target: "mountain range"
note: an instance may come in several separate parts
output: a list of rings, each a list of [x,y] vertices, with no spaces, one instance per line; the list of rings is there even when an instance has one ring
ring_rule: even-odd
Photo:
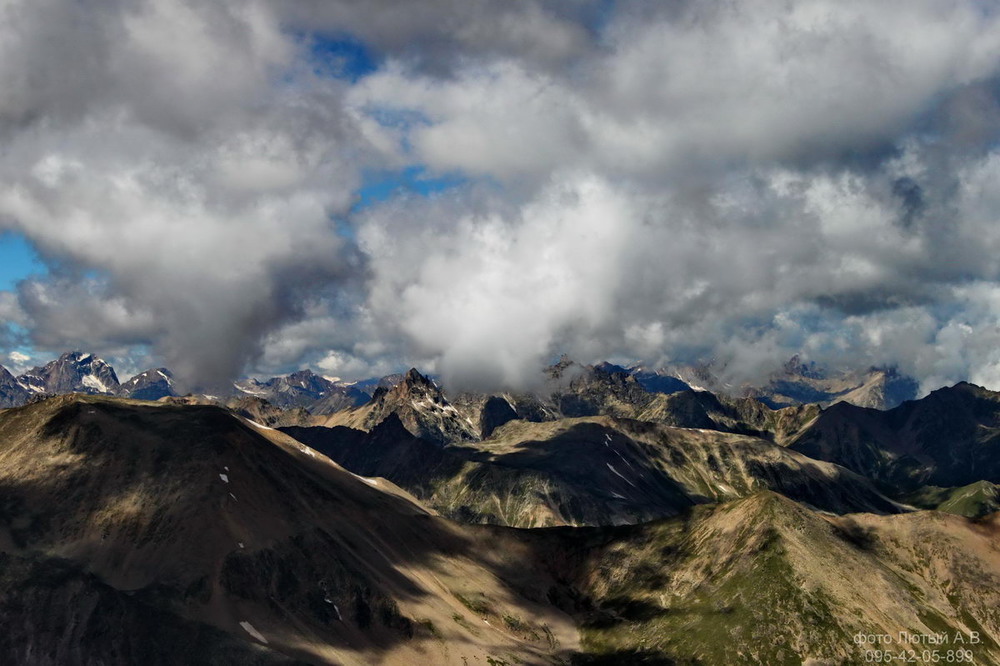
[[[226,396],[182,395],[168,369],[151,369],[120,384],[112,368],[94,356],[75,352],[18,377],[0,371],[0,387],[11,404],[0,416],[0,663],[37,664],[549,664],[860,664],[913,650],[921,662],[1000,664],[1000,450],[1000,394],[964,382],[893,406],[905,381],[887,369],[836,377],[798,362],[785,375],[824,394],[823,401],[796,403],[788,384],[756,393],[704,391],[706,378],[604,364],[584,367],[566,359],[549,369],[550,384],[532,393],[451,394],[419,371],[350,385],[304,371],[281,378],[242,381]],[[881,396],[883,410],[844,401],[862,396]]]
[[[603,390],[609,377],[618,383],[617,399],[632,403],[648,394],[668,395],[693,389],[733,398],[753,398],[773,408],[803,404],[830,405],[837,401],[879,409],[888,409],[916,396],[916,381],[891,369],[873,368],[864,371],[830,372],[800,362],[796,356],[762,385],[733,387],[715,376],[711,365],[677,367],[653,371],[639,366],[628,368],[608,363],[585,367],[565,358],[550,368],[551,386],[538,396],[519,395],[522,413],[529,408],[527,401],[533,397],[551,398],[553,412],[572,416],[595,411],[594,400],[604,401],[608,399]],[[92,354],[74,351],[15,377],[0,365],[0,408],[22,405],[34,395],[56,395],[76,392],[152,400],[180,394],[173,374],[166,368],[153,368],[140,373],[121,384],[113,368],[108,363]],[[389,389],[402,381],[405,375],[398,374],[352,382],[324,377],[306,369],[286,375],[263,380],[247,378],[238,381],[220,397],[249,396],[259,397],[282,409],[301,407],[313,414],[326,415],[367,404],[377,391]],[[596,394],[588,396],[583,388],[595,382],[599,385]],[[577,390],[568,392],[559,390],[564,383],[574,384]],[[601,404],[600,409],[610,409],[609,404]]]

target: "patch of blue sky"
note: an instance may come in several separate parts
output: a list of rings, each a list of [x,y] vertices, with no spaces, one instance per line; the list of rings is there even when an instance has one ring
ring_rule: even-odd
[[[4,347],[8,348],[13,351],[30,355],[33,351],[29,341],[29,330],[20,324],[13,322],[5,322],[0,324],[2,333],[0,337],[4,344],[0,349]]]
[[[307,56],[315,74],[355,82],[373,73],[381,66],[382,58],[368,44],[347,33],[338,33],[334,34],[299,32],[295,36],[306,49]]]
[[[45,274],[47,269],[40,259],[33,245],[21,233],[7,231],[0,233],[0,290],[11,290],[15,288],[18,282],[32,276]]]
[[[414,194],[422,196],[429,196],[459,187],[468,182],[468,178],[458,172],[437,174],[430,172],[425,165],[410,165],[402,169],[394,170],[369,170],[364,175],[364,182],[357,192],[358,200],[354,207],[354,212],[403,194]]]
[[[371,207],[399,196],[411,195],[428,197],[466,185],[470,181],[467,177],[457,172],[433,173],[426,166],[415,164],[399,169],[368,170],[364,172],[362,186],[355,191],[356,201],[346,217],[337,217],[333,219],[338,235],[350,239],[355,238],[355,230],[350,220],[351,216]]]

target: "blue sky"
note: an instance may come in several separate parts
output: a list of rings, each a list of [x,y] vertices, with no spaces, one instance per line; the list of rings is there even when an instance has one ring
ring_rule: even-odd
[[[301,35],[300,38],[308,44],[309,53],[314,65],[314,72],[318,75],[344,79],[355,82],[377,70],[381,60],[380,56],[365,43],[349,35],[327,35],[314,33],[310,35]]]
[[[11,290],[15,287],[17,282],[31,275],[45,273],[45,267],[33,247],[22,234],[11,232],[2,232],[0,236],[0,290]]]
[[[412,165],[400,170],[369,171],[365,174],[363,186],[357,192],[359,198],[354,210],[357,211],[402,194],[412,194],[428,196],[461,186],[467,182],[467,178],[458,173],[440,174],[432,174],[424,165]]]

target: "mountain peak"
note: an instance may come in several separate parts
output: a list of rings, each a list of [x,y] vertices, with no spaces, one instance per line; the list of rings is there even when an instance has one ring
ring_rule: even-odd
[[[119,396],[140,400],[157,400],[164,397],[177,395],[174,387],[173,374],[167,369],[162,367],[147,370],[134,376],[127,381],[120,385],[118,392]]]
[[[404,383],[417,384],[429,386],[433,386],[433,382],[427,376],[422,374],[415,368],[410,368],[405,375],[403,381]]]
[[[440,389],[430,378],[411,368],[399,383],[391,388],[379,386],[368,403],[354,410],[350,410],[328,421],[326,425],[345,425],[370,431],[394,414],[406,430],[416,436],[441,444],[456,441],[474,441],[479,437],[477,428],[448,401]]]
[[[63,354],[57,359],[43,366],[36,367],[18,378],[18,383],[27,390],[33,393],[69,393],[73,392],[110,395],[118,392],[120,384],[113,368],[105,361],[91,354],[78,351],[71,351]]]

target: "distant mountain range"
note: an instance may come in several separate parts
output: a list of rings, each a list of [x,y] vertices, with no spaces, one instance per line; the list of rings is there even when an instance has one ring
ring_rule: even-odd
[[[172,371],[166,368],[148,369],[121,384],[113,368],[103,360],[91,354],[75,351],[62,354],[59,358],[16,377],[0,365],[0,408],[23,405],[34,396],[76,393],[113,396],[143,400],[156,400],[180,395]],[[232,390],[222,397],[227,399],[248,396],[263,398],[276,407],[287,409],[298,407],[307,408],[316,413],[329,413],[368,402],[371,394],[358,388],[354,384],[331,381],[306,369],[283,377],[276,377],[262,383],[250,378],[235,383]],[[381,380],[392,381],[390,377],[377,379],[364,385],[376,384]]]
[[[632,403],[650,394],[668,395],[694,389],[734,398],[753,398],[773,408],[804,404],[828,405],[839,402],[878,409],[889,409],[916,397],[916,381],[891,369],[873,368],[863,371],[827,372],[793,358],[781,371],[774,373],[763,386],[729,386],[716,377],[711,366],[681,366],[670,369],[651,370],[641,367],[627,368],[607,363],[584,367],[566,358],[549,369],[554,389],[536,397],[544,399],[560,394],[562,398],[547,406],[564,415],[593,412],[594,402],[612,399]],[[73,392],[150,400],[179,395],[173,375],[167,368],[155,368],[142,372],[122,384],[111,365],[92,354],[74,351],[16,377],[0,365],[0,408],[22,405],[34,395],[59,395]],[[388,389],[402,381],[402,374],[351,382],[328,379],[307,369],[262,381],[250,378],[235,382],[231,391],[225,393],[220,398],[247,396],[259,397],[282,409],[301,407],[312,414],[325,415],[364,405],[381,389]],[[584,385],[593,378],[614,378],[618,385],[615,399],[603,395],[603,383],[595,396],[584,390],[559,393],[560,378],[583,378]],[[529,396],[520,396],[523,410],[528,409]],[[469,400],[468,395],[455,400]]]

